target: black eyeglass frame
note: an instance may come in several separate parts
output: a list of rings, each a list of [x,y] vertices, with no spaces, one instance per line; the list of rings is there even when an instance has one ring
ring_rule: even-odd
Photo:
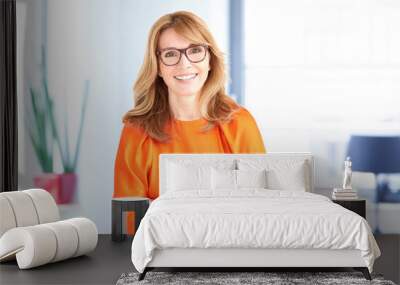
[[[173,66],[179,64],[180,61],[182,57],[182,54],[184,54],[188,60],[192,63],[198,63],[202,61],[206,58],[207,54],[207,51],[209,51],[209,46],[205,44],[193,44],[195,45],[190,45],[189,47],[181,49],[175,48],[167,48],[160,50],[158,50],[156,54],[164,65],[169,66]],[[180,52],[178,61],[174,64],[166,64],[163,60],[161,56],[161,53],[169,50],[176,50]],[[196,61],[192,61],[187,54],[187,50],[191,48],[197,47],[200,46],[206,49],[205,50],[204,57],[200,60]]]

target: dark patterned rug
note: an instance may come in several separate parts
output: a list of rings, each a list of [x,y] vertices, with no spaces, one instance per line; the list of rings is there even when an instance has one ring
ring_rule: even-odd
[[[151,284],[155,284],[159,285],[168,284],[178,285],[195,284],[211,284],[215,285],[220,284],[226,285],[241,284],[262,284],[275,285],[314,284],[343,285],[364,284],[395,285],[395,283],[384,279],[382,275],[372,274],[372,281],[366,280],[361,272],[157,272],[151,271],[146,274],[145,280],[138,281],[139,273],[132,273],[122,274],[116,285]]]

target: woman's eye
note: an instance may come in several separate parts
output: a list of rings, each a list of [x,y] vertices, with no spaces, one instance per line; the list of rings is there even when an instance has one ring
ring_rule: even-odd
[[[164,56],[165,57],[173,57],[177,56],[177,52],[175,51],[169,51],[165,53]]]
[[[189,53],[193,54],[194,53],[198,53],[202,52],[202,49],[199,47],[194,47],[190,49],[189,52]]]

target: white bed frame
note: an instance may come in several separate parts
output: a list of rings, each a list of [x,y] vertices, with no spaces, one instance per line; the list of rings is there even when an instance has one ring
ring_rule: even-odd
[[[242,268],[258,268],[283,267],[287,268],[300,267],[319,267],[353,267],[354,269],[362,271],[366,279],[371,280],[369,272],[359,250],[340,250],[318,249],[240,249],[236,248],[228,249],[193,249],[174,248],[168,249],[156,250],[152,260],[148,265],[143,273],[139,276],[139,280],[143,279],[147,271],[161,267],[165,268],[180,267],[225,267],[229,267],[236,268],[240,271],[246,271]],[[168,161],[187,158],[203,160],[205,159],[210,160],[227,159],[247,158],[280,159],[303,159],[309,167],[307,176],[309,187],[305,190],[313,193],[314,181],[314,161],[311,153],[269,153],[267,154],[161,154],[159,163],[160,185],[160,194],[165,192],[166,178],[166,168]]]

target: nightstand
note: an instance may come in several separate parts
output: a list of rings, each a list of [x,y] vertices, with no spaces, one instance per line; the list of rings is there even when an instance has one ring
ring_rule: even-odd
[[[135,228],[137,229],[149,206],[150,198],[140,197],[125,197],[123,198],[112,198],[112,241],[121,241],[125,240],[125,236],[122,232],[122,227],[123,217],[122,219],[123,212],[130,211],[135,211]]]
[[[347,209],[352,211],[356,213],[365,219],[366,217],[366,200],[364,199],[356,199],[354,200],[332,200],[333,202],[338,204]]]

